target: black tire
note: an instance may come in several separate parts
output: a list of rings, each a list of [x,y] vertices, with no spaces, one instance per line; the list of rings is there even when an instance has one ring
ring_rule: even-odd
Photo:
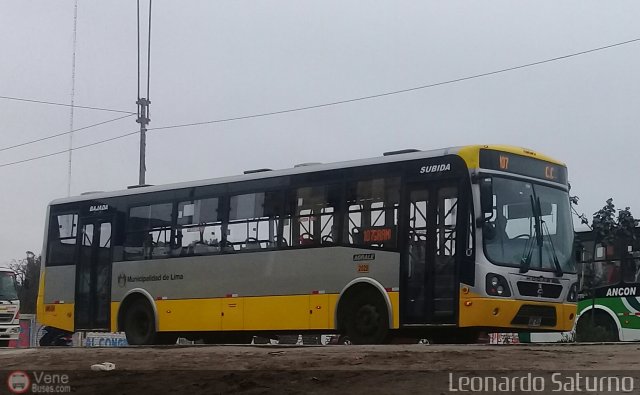
[[[52,346],[53,341],[53,337],[50,332],[45,332],[45,334],[40,338],[39,342],[39,346]]]
[[[345,322],[346,335],[353,344],[381,344],[385,342],[389,333],[389,321],[387,308],[383,299],[380,294],[374,291],[358,292],[347,302],[343,318]]]
[[[616,342],[620,341],[617,326],[611,317],[605,312],[595,309],[597,310],[590,310],[581,315],[576,325],[576,342]]]
[[[9,341],[7,340],[0,340],[0,348],[5,348],[9,346]]]
[[[150,345],[155,344],[159,339],[155,326],[155,316],[151,307],[147,301],[143,299],[138,299],[131,304],[125,312],[124,325],[125,334],[129,345]]]

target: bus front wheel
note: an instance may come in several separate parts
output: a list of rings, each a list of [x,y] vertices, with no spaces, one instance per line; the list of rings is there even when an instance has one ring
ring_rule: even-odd
[[[591,309],[581,315],[576,325],[576,342],[616,342],[620,341],[617,325],[609,314],[599,309]]]
[[[389,323],[388,314],[385,302],[377,292],[371,291],[354,294],[346,309],[344,318],[345,322],[346,335],[353,344],[379,344],[384,343],[387,338],[389,330]]]

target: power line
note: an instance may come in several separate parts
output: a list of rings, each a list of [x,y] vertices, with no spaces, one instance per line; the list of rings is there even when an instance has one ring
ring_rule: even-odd
[[[45,158],[66,153],[68,153],[68,149],[29,158],[8,163],[0,164],[0,168],[23,163]],[[140,131],[136,131],[113,137],[108,139],[102,140],[95,142],[71,148],[74,151],[82,149],[104,143],[112,141],[133,135],[138,134]]]
[[[61,103],[46,101],[14,97],[6,96],[0,96],[0,99],[10,100],[17,101],[33,103],[51,105],[58,106],[71,107],[81,109],[86,109],[113,112],[131,114],[135,114],[134,112],[128,111],[112,109],[97,107],[86,106],[74,105],[63,103]]]
[[[589,221],[584,213],[582,214],[578,213],[574,206],[572,205],[571,204],[571,209],[574,215],[579,219],[580,219],[581,223],[582,224],[586,225],[590,230],[593,230],[592,226],[589,225]]]
[[[409,88],[377,94],[342,100],[326,103],[296,108],[230,118],[190,123],[173,125],[161,127],[149,128],[148,131],[195,126],[256,118],[309,110],[367,100],[388,96],[416,91],[470,80],[535,66],[582,55],[615,47],[640,41],[640,38],[634,39],[588,50],[521,65],[498,70],[450,80]]]
[[[28,141],[10,146],[0,148],[0,152],[24,146],[47,140],[66,135],[76,132],[89,129],[95,127],[116,121],[136,115],[135,113],[126,115],[113,119],[93,124],[87,126],[72,130],[51,135],[33,140]]]
[[[308,110],[365,100],[425,89],[469,80],[525,68],[578,56],[623,45],[640,41],[640,38],[634,39],[605,46],[544,60],[485,73],[478,74],[421,86],[350,99],[315,105],[271,112],[208,121],[151,128],[148,131],[160,130],[201,125],[234,121],[275,115]],[[112,141],[139,133],[139,131],[135,131],[85,145],[73,148],[73,150],[81,149]],[[9,163],[0,164],[0,168],[8,166],[40,159],[68,152],[65,150]]]

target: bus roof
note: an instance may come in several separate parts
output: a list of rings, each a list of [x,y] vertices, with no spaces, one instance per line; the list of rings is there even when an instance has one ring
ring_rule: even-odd
[[[107,192],[94,192],[81,195],[53,200],[49,205],[54,205],[75,202],[149,193],[169,190],[253,180],[314,172],[326,171],[346,168],[397,162],[450,155],[461,155],[471,169],[477,167],[477,152],[481,149],[490,149],[508,152],[520,155],[528,156],[562,165],[564,164],[554,159],[525,148],[503,145],[468,145],[470,146],[451,147],[433,150],[409,152],[362,159],[322,164],[312,164],[284,169],[259,171],[246,174],[193,181],[150,186],[145,186]],[[471,159],[475,152],[476,159]]]

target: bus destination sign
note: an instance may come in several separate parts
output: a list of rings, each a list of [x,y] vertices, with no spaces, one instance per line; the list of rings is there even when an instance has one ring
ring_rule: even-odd
[[[395,227],[372,226],[370,227],[365,227],[358,229],[359,233],[356,233],[358,238],[358,243],[369,245],[377,245],[395,241],[396,236],[396,232]]]
[[[537,159],[510,153],[484,149],[480,151],[480,167],[484,169],[502,171],[550,181],[567,185],[567,172],[566,167],[560,165]]]

